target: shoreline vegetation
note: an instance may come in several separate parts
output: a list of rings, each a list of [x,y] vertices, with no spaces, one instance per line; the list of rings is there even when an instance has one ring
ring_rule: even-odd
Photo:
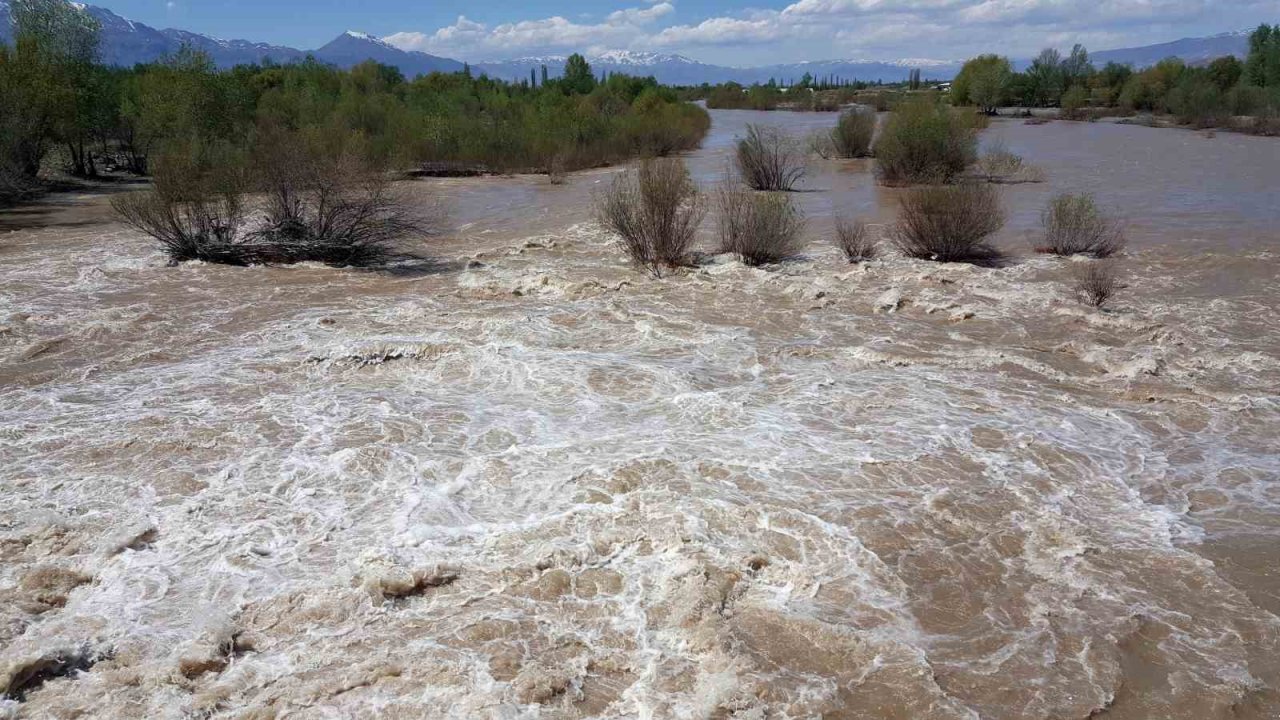
[[[310,59],[286,66],[269,63],[216,70],[209,57],[188,47],[161,61],[129,68],[108,67],[97,62],[100,30],[90,15],[61,0],[14,0],[15,43],[0,48],[0,202],[20,200],[38,192],[51,175],[90,178],[113,174],[149,176],[166,155],[184,155],[191,173],[224,173],[226,163],[238,163],[248,172],[248,159],[267,137],[297,138],[317,133],[358,136],[364,163],[382,170],[407,175],[463,175],[487,173],[541,173],[555,179],[568,171],[612,165],[642,156],[660,157],[698,147],[711,125],[708,113],[650,78],[615,75],[598,78],[581,54],[570,57],[561,78],[535,75],[516,83],[463,72],[406,78],[395,68],[368,61],[345,71]]]
[[[1181,126],[1196,129],[1222,129],[1269,136],[1280,135],[1280,26],[1261,25],[1250,35],[1248,56],[1242,60],[1228,54],[1198,66],[1171,57],[1144,69],[1110,62],[1100,68],[1093,65],[1086,48],[1077,44],[1066,57],[1054,49],[1045,49],[1023,72],[1016,72],[1010,59],[991,53],[968,60],[951,83],[921,79],[917,71],[907,83],[884,83],[805,76],[792,85],[782,85],[775,81],[747,86],[732,82],[679,88],[681,98],[704,101],[710,109],[732,109],[837,112],[856,104],[884,112],[921,94],[943,94],[953,106],[972,108],[991,117],[1003,114],[1029,118],[1092,121],[1117,117],[1152,126]]]

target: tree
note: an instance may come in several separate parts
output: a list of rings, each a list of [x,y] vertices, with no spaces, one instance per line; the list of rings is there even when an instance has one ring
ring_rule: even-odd
[[[1207,74],[1220,91],[1226,92],[1238,84],[1244,73],[1244,66],[1235,56],[1229,55],[1212,60],[1207,69]]]
[[[1064,88],[1064,80],[1063,65],[1061,54],[1055,49],[1049,48],[1042,51],[1038,57],[1034,60],[1026,72],[1030,85],[1031,97],[1035,105],[1048,107],[1058,105]]]
[[[1093,66],[1089,59],[1088,51],[1082,44],[1075,44],[1067,59],[1061,62],[1060,67],[1063,77],[1064,89],[1076,84],[1085,84],[1094,72]]]
[[[51,143],[64,142],[71,151],[73,173],[84,175],[93,173],[87,142],[104,124],[101,93],[106,87],[102,71],[95,66],[99,37],[99,24],[79,6],[59,0],[14,0],[10,10],[14,28],[15,48],[0,64],[0,105],[6,110],[0,117],[0,165],[7,169],[2,172],[34,180]]]
[[[580,54],[576,53],[569,56],[564,69],[563,85],[569,94],[590,94],[596,85],[596,81],[588,61]]]
[[[979,56],[967,61],[953,82],[952,91],[953,103],[960,105],[977,105],[984,113],[993,114],[1005,101],[1008,88],[1013,74],[1011,65],[1008,59],[993,54]]]
[[[1249,53],[1245,67],[1245,75],[1250,83],[1259,87],[1280,86],[1280,25],[1274,26],[1262,24],[1252,33],[1249,40]]]
[[[1088,92],[1083,85],[1072,85],[1062,96],[1061,103],[1062,116],[1067,119],[1080,119],[1082,115],[1082,111],[1088,106],[1089,98]]]

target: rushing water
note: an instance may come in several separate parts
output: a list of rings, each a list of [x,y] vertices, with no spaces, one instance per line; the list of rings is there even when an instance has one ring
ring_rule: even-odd
[[[1001,270],[894,259],[850,267],[822,239],[834,213],[890,222],[898,192],[877,187],[865,161],[817,163],[798,198],[811,216],[809,257],[766,271],[715,258],[698,270],[655,282],[630,269],[590,219],[591,193],[615,171],[583,172],[561,187],[533,177],[415,182],[412,192],[448,198],[457,232],[431,245],[438,265],[390,272],[297,268],[168,267],[146,239],[110,221],[104,196],[75,197],[41,211],[0,217],[0,408],[0,688],[20,679],[25,702],[0,701],[0,710],[22,717],[879,718],[1270,718],[1280,713],[1280,276],[1279,141],[1102,124],[1000,122],[985,132],[1047,171],[1048,183],[1003,188],[1010,220],[1000,238],[1019,258]],[[1088,312],[1069,296],[1069,263],[1026,252],[1044,200],[1061,189],[1089,189],[1129,220],[1126,284],[1112,312]],[[733,137],[749,122],[784,123],[798,135],[832,123],[831,115],[716,112],[712,136],[688,164],[706,184],[721,177]]]

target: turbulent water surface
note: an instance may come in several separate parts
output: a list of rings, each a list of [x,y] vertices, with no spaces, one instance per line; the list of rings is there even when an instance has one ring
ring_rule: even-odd
[[[103,195],[63,198],[46,208],[0,217],[0,690],[0,716],[126,718],[1177,718],[1275,718],[1280,712],[1280,272],[1280,141],[1100,124],[1025,125],[1006,120],[985,132],[1047,171],[1048,183],[1003,188],[1010,222],[1000,236],[1017,261],[997,270],[887,258],[861,266],[845,265],[824,239],[833,212],[889,222],[898,192],[877,187],[865,162],[818,163],[798,198],[811,215],[809,255],[773,269],[750,269],[722,257],[658,282],[633,271],[590,218],[590,194],[615,171],[578,174],[562,187],[531,177],[414,182],[412,193],[449,198],[456,232],[430,246],[438,263],[378,273],[324,268],[168,267],[147,239],[112,222]],[[1027,251],[1045,199],[1063,189],[1092,191],[1129,220],[1124,288],[1111,312],[1090,312],[1070,297],[1070,263]],[[832,116],[718,112],[706,147],[688,159],[696,177],[709,185],[722,175],[732,137],[750,121],[785,123],[797,134],[832,122]]]

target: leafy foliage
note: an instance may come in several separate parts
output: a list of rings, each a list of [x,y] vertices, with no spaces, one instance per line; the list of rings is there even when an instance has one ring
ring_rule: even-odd
[[[18,176],[34,179],[51,147],[61,143],[67,148],[73,172],[90,176],[104,160],[113,167],[145,175],[154,159],[175,145],[227,143],[246,150],[267,127],[295,131],[330,127],[361,134],[370,160],[396,167],[455,166],[503,172],[547,172],[600,166],[644,155],[660,156],[697,147],[709,128],[709,116],[652,79],[615,75],[599,82],[581,55],[570,57],[563,79],[508,83],[465,72],[405,78],[397,69],[366,61],[347,72],[312,60],[286,65],[266,63],[218,71],[206,55],[186,48],[161,61],[128,69],[106,68],[95,63],[96,31],[87,14],[60,0],[18,0],[13,9],[20,25],[15,48],[0,47],[0,107],[20,109],[0,116],[0,177]]]
[[[928,97],[907,100],[891,113],[875,145],[878,172],[883,183],[895,185],[950,182],[962,173],[977,157],[977,135],[971,123],[966,123],[958,112]]]

